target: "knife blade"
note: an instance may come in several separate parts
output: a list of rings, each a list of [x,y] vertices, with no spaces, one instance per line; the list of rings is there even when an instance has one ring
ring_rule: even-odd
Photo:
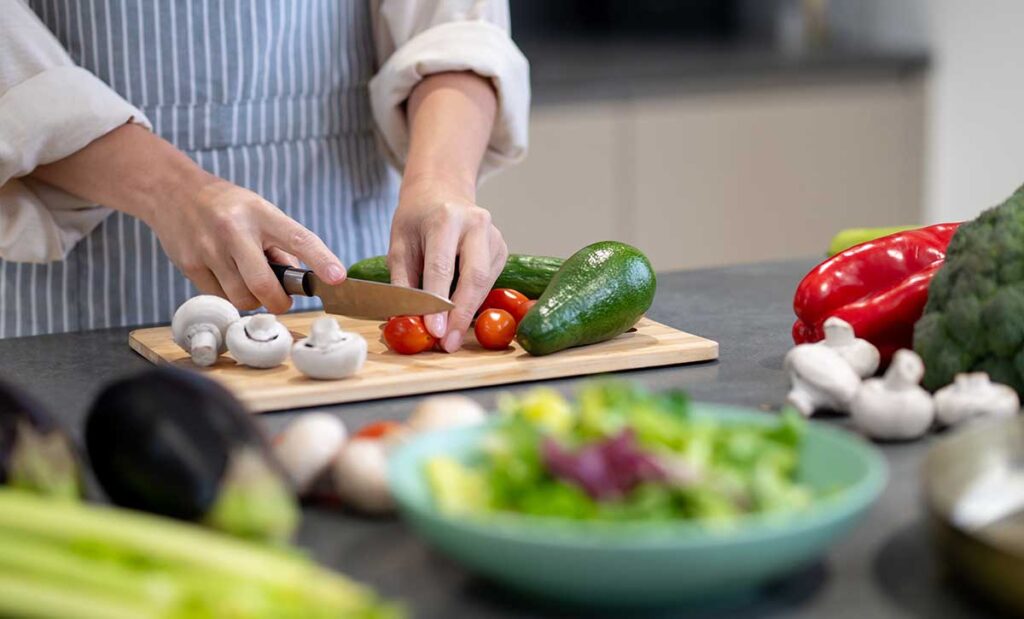
[[[386,320],[394,316],[409,315],[423,315],[450,311],[454,306],[448,299],[422,290],[394,285],[349,278],[336,285],[327,284],[311,271],[284,265],[271,263],[271,267],[287,294],[320,297],[325,312],[365,319]]]

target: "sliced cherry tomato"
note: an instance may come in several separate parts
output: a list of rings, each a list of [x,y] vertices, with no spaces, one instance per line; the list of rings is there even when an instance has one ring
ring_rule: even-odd
[[[385,342],[390,349],[400,354],[417,354],[433,347],[436,340],[428,331],[421,316],[399,316],[389,320],[384,328],[383,334]]]
[[[515,311],[511,312],[513,317],[518,325],[529,310],[531,308],[536,304],[536,300],[528,300],[516,307]]]
[[[514,316],[518,307],[529,300],[526,296],[516,290],[505,288],[498,288],[490,291],[484,301],[480,308],[480,313],[488,309],[500,309],[505,311]]]
[[[516,323],[510,312],[500,309],[487,309],[476,319],[475,332],[476,338],[482,347],[491,350],[502,350],[508,348],[515,335],[516,329]]]
[[[379,439],[401,428],[402,424],[395,421],[377,421],[369,424],[360,429],[353,437],[354,438]]]

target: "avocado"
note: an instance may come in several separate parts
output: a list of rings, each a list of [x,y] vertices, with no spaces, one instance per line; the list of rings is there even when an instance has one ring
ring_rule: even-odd
[[[651,305],[656,291],[656,278],[648,258],[635,247],[614,241],[603,241],[584,247],[564,262],[536,303],[518,325],[517,341],[531,355],[545,355],[569,348],[608,340],[630,329]]]

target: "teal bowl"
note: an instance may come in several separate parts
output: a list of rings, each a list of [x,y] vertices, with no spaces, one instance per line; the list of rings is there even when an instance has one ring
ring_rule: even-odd
[[[424,435],[401,448],[391,459],[390,474],[392,489],[404,519],[431,544],[475,573],[520,592],[563,603],[608,606],[647,606],[726,599],[751,593],[767,582],[814,562],[837,538],[848,532],[884,489],[888,470],[878,450],[855,435],[812,421],[803,441],[799,477],[821,494],[808,509],[791,515],[747,515],[729,528],[716,528],[686,520],[674,523],[632,522],[585,522],[511,514],[496,514],[480,519],[453,517],[437,511],[423,471],[426,459],[443,454],[470,462],[489,427],[483,426]],[[709,416],[726,423],[771,424],[775,417],[761,412],[707,404],[694,404],[694,415]]]

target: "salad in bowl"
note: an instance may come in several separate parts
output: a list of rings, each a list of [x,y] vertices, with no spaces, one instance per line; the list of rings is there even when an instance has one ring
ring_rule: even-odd
[[[537,388],[520,398],[507,394],[499,398],[500,419],[481,443],[478,458],[468,462],[443,454],[433,456],[425,463],[425,473],[440,511],[451,514],[477,517],[499,511],[580,520],[693,520],[725,526],[741,515],[755,513],[788,513],[806,508],[812,501],[814,489],[799,480],[797,470],[805,423],[799,415],[786,412],[772,424],[723,423],[712,417],[694,417],[688,398],[680,392],[650,393],[630,383],[606,381],[585,386],[573,404],[552,388]]]
[[[572,401],[546,387],[500,398],[496,417],[487,424],[421,435],[394,453],[388,470],[392,491],[403,517],[427,542],[476,573],[517,591],[574,605],[645,606],[682,602],[699,605],[735,599],[818,559],[838,537],[850,530],[885,487],[886,465],[877,449],[853,434],[785,412],[778,414],[692,401],[679,392],[652,393],[628,382],[607,381],[587,384]]]

